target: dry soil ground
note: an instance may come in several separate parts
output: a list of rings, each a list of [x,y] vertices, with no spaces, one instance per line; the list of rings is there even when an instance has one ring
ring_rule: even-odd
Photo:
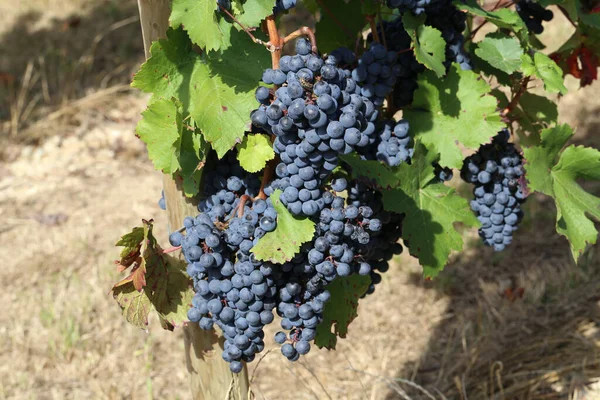
[[[112,262],[116,257],[115,239],[145,218],[155,218],[158,228],[166,226],[166,217],[157,206],[162,181],[147,160],[144,148],[132,134],[146,99],[135,94],[94,98],[90,88],[96,86],[102,62],[129,72],[140,60],[138,56],[119,58],[113,55],[100,62],[95,58],[68,95],[60,93],[49,78],[46,90],[41,72],[25,96],[24,105],[41,92],[33,115],[42,121],[28,130],[5,129],[5,160],[0,165],[0,305],[0,399],[189,399],[181,332],[164,332],[156,325],[146,333],[126,324],[108,292],[117,275]],[[423,282],[418,264],[406,255],[398,258],[373,295],[361,302],[359,316],[336,352],[314,350],[298,364],[285,361],[270,341],[262,361],[249,366],[254,394],[260,399],[568,399],[600,399],[597,383],[600,377],[599,328],[600,271],[598,246],[590,249],[578,267],[572,263],[566,242],[553,231],[554,208],[545,198],[532,197],[527,208],[528,215],[511,248],[501,255],[479,246],[472,232],[466,232],[467,252],[455,258],[435,282]],[[135,3],[98,2],[102,7],[88,7],[91,2],[71,1],[69,8],[57,11],[58,1],[24,1],[20,12],[3,4],[0,9],[7,21],[0,36],[0,47],[18,38],[32,47],[39,41],[56,44],[49,32],[68,32],[90,25],[95,27],[78,33],[92,41],[116,22],[135,16]],[[573,91],[560,102],[561,119],[579,127],[577,143],[596,143],[600,122],[599,84],[581,91],[570,81]],[[2,72],[11,72],[21,83],[29,62],[34,59],[34,71],[41,71],[38,58],[23,56],[32,49],[12,46],[13,60],[2,59]],[[141,45],[133,25],[125,25],[129,42],[106,45],[105,52],[131,49],[141,55]],[[70,60],[76,65],[85,49],[56,47],[51,49],[64,56],[57,67],[65,68]],[[52,9],[29,25],[21,26],[30,5],[35,13],[41,4]],[[103,73],[107,88],[127,81],[114,73]],[[63,110],[55,119],[45,119],[46,109]],[[17,120],[24,127],[31,126],[27,118]],[[56,108],[62,95],[67,108]],[[80,20],[64,16],[72,10]]]

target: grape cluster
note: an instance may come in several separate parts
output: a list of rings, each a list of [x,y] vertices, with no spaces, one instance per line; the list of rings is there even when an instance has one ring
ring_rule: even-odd
[[[424,71],[425,67],[416,60],[414,53],[411,48],[411,39],[404,28],[401,16],[391,21],[384,21],[378,27],[379,37],[385,39],[388,49],[398,54],[398,60],[395,68],[396,74],[396,83],[393,91],[392,102],[395,107],[403,107],[412,103],[414,91],[418,88],[417,79],[418,74]],[[369,39],[373,38],[370,35]]]
[[[446,43],[446,58],[445,65],[447,69],[454,62],[458,63],[463,70],[471,70],[472,66],[470,58],[464,48],[464,38],[463,33],[466,28],[466,14],[462,12],[450,1],[444,0],[436,3],[436,7],[426,9],[426,19],[425,23],[439,30],[442,34],[442,36]]]
[[[525,22],[528,30],[536,34],[541,34],[544,29],[541,21],[551,21],[553,17],[553,12],[543,7],[538,3],[532,0],[521,0],[516,3],[516,10],[521,19]]]
[[[299,38],[296,43],[296,55],[281,57],[279,69],[267,69],[261,78],[264,83],[280,86],[274,91],[264,86],[257,88],[256,98],[261,104],[251,115],[252,125],[276,136],[273,146],[281,161],[275,168],[276,178],[270,188],[285,191],[282,200],[292,214],[299,216],[316,216],[325,205],[321,195],[324,181],[339,164],[339,154],[348,154],[358,147],[363,147],[372,142],[378,111],[373,102],[357,93],[361,89],[352,78],[350,71],[338,67],[339,58],[345,54],[341,51],[325,59],[311,52],[311,45],[305,38]]]
[[[401,67],[397,66],[398,60],[398,55],[396,51],[387,51],[384,45],[377,43],[371,43],[370,48],[359,58],[357,67],[352,70],[352,77],[361,87],[361,95],[371,100],[377,106],[381,106],[387,96],[393,89],[396,82],[396,77],[401,71]]]
[[[334,177],[330,183],[332,191],[326,191],[323,195],[325,206],[319,213],[315,235],[312,241],[304,245],[299,253],[289,262],[282,264],[283,278],[277,308],[278,315],[282,318],[281,326],[285,331],[278,332],[275,336],[276,343],[283,344],[281,351],[289,359],[293,361],[310,350],[310,342],[316,335],[315,329],[322,320],[323,307],[330,297],[330,293],[326,289],[327,285],[338,277],[345,277],[352,274],[371,275],[371,285],[367,293],[372,293],[375,285],[381,281],[380,273],[387,271],[391,257],[402,252],[402,246],[396,243],[401,235],[402,215],[384,212],[380,195],[363,184],[353,181],[349,185],[345,178]],[[333,193],[347,190],[348,200]]]
[[[466,14],[462,12],[449,0],[388,0],[388,7],[397,8],[402,12],[410,12],[416,15],[426,14],[426,24],[441,31],[443,37],[446,43],[446,58],[445,65],[447,69],[454,62],[458,63],[463,70],[472,70],[471,60],[464,48],[464,39],[463,32],[466,27]],[[398,46],[395,39],[389,40],[390,36],[395,35],[400,38],[401,47],[398,51],[404,51],[410,48],[410,38],[403,32],[402,21],[398,19],[384,26],[384,31],[388,43],[392,46]],[[413,76],[415,89],[410,89],[411,83],[407,82],[409,89],[406,95],[399,95],[398,107],[412,102],[412,93],[416,88],[416,73],[421,72],[422,69],[413,74],[407,71],[409,76]]]
[[[171,234],[170,241],[173,246],[181,245],[184,256],[188,264],[187,273],[193,278],[195,295],[187,318],[204,329],[212,329],[215,324],[223,331],[225,342],[222,358],[230,364],[230,369],[234,372],[242,371],[242,361],[249,362],[264,348],[264,325],[273,322],[277,291],[273,277],[272,264],[254,259],[251,250],[261,237],[275,229],[277,224],[277,214],[269,199],[252,199],[258,192],[261,183],[255,175],[246,173],[235,160],[235,154],[231,153],[216,164],[215,169],[206,175],[205,192],[207,198],[198,205],[200,214],[194,218],[186,216],[184,223],[185,236],[179,231]]]
[[[375,285],[381,281],[381,273],[387,272],[389,268],[389,262],[394,256],[402,253],[403,249],[398,242],[402,235],[402,222],[405,215],[401,214],[388,212],[383,209],[383,203],[381,193],[374,190],[362,182],[354,180],[349,183],[348,188],[348,203],[360,208],[366,206],[370,208],[381,224],[381,229],[375,233],[371,233],[371,239],[367,245],[361,245],[358,252],[365,264],[369,264],[370,270],[371,283],[366,294],[372,294],[375,289]],[[366,266],[361,265],[363,272],[367,269]]]
[[[384,122],[383,127],[379,132],[375,158],[390,166],[396,166],[404,162],[409,162],[412,157],[414,151],[412,147],[412,138],[408,135],[409,128],[409,124],[406,120],[401,120],[393,126],[391,121]]]
[[[512,236],[523,216],[521,206],[526,197],[523,191],[524,174],[523,159],[513,144],[508,142],[510,135],[505,128],[493,139],[492,143],[481,146],[477,153],[469,157],[465,160],[461,174],[462,179],[475,185],[473,193],[475,197],[471,202],[471,208],[476,214],[482,226],[479,233],[486,245],[491,246],[497,251],[501,251],[512,242]]]

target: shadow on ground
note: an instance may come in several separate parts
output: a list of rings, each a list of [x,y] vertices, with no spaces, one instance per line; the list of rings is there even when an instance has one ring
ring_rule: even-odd
[[[417,383],[421,389],[397,381],[387,396],[387,400],[405,398],[403,391],[412,399],[535,399],[600,398],[599,382],[600,378],[600,246],[594,246],[580,258],[579,265],[574,265],[566,239],[558,235],[554,228],[555,211],[551,199],[536,196],[528,200],[527,215],[509,250],[503,253],[496,253],[480,245],[474,238],[469,249],[449,264],[436,280],[424,283],[420,274],[413,274],[414,285],[427,287],[450,299],[445,318],[433,331],[426,351],[418,361],[404,365],[395,377]],[[594,138],[584,138],[576,144],[593,145]],[[600,191],[596,185],[587,189],[598,195]]]
[[[119,1],[98,1],[87,5],[73,14],[66,13],[60,18],[49,18],[47,14],[34,11],[20,15],[0,37],[1,58],[0,63],[0,122],[2,126],[2,135],[13,135],[30,126],[37,120],[59,107],[97,91],[117,85],[125,85],[130,82],[132,74],[143,60],[143,46],[136,2],[132,0]]]

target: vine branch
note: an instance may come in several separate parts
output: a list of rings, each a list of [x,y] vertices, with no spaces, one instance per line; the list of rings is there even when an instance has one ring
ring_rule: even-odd
[[[381,43],[377,29],[377,27],[374,16],[372,15],[368,15],[365,17],[369,24],[374,41],[378,43]]]
[[[311,43],[312,49],[311,49],[314,54],[318,53],[318,50],[316,42],[316,38],[314,33],[308,26],[304,26],[291,33],[284,38],[283,39],[283,43],[284,45],[289,42],[301,36],[308,36]]]
[[[275,17],[272,15],[266,18],[266,25],[269,38],[269,42],[274,48],[271,54],[272,64],[272,69],[278,69],[283,46],[286,40],[280,37],[276,24]],[[263,190],[271,180],[273,175],[276,164],[275,159],[268,162],[264,170],[259,193],[257,197],[264,200],[268,197]],[[315,49],[316,47],[316,43],[314,35],[310,29],[305,27],[299,29],[295,32],[301,31],[305,29],[311,32],[307,34],[311,39],[311,43]],[[292,35],[291,33],[288,38]],[[301,32],[298,36],[302,34]]]
[[[379,11],[377,17],[378,15],[378,20],[379,26],[381,29],[382,34],[381,36],[382,42],[387,51],[388,48],[385,34],[384,25],[382,17],[381,11]]]
[[[244,32],[250,37],[253,42],[264,46],[271,52],[277,51],[279,49],[270,43],[266,43],[260,39],[256,38],[251,32],[251,29],[246,27],[238,20],[225,8],[219,3],[218,4],[219,8],[227,15],[237,24],[241,27]]]
[[[571,23],[571,25],[577,29],[577,26],[564,7],[560,5],[557,5],[559,9],[570,23]]]
[[[259,193],[255,199],[259,198],[265,200],[267,199],[267,195],[265,194],[264,189],[268,183],[272,180],[273,175],[277,162],[277,158],[269,161],[266,166],[264,170]]]
[[[279,61],[281,57],[282,49],[282,41],[280,37],[278,32],[274,15],[270,15],[270,16],[266,18],[266,22],[269,39],[269,44],[273,49],[271,53],[272,63],[272,69],[279,69]]]
[[[530,80],[530,77],[525,77],[521,82],[520,86],[516,93],[514,95],[510,102],[507,106],[502,112],[502,116],[505,117],[515,108],[519,101],[521,96],[527,91],[527,87]]]
[[[174,252],[181,249],[183,247],[181,246],[174,246],[176,247],[171,247],[163,250],[162,252],[163,254],[167,254],[173,252]]]

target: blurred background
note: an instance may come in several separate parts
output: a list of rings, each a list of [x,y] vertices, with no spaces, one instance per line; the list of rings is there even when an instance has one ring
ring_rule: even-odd
[[[161,192],[161,175],[154,170],[133,131],[148,98],[129,87],[132,75],[143,61],[143,47],[135,0],[23,0],[0,2],[0,279],[3,289],[0,296],[0,399],[189,399],[182,334],[163,331],[155,323],[147,333],[126,324],[108,291],[118,278],[113,262],[118,252],[113,243],[143,218],[155,218],[158,227],[166,227],[166,215],[156,206]],[[338,342],[338,351],[315,350],[298,362],[290,364],[268,340],[263,360],[249,365],[253,394],[260,399],[600,399],[600,246],[592,247],[575,267],[566,240],[555,233],[553,202],[534,195],[526,205],[526,218],[511,247],[499,255],[481,246],[475,232],[466,232],[466,252],[455,256],[437,280],[424,282],[417,262],[404,254],[398,258],[373,295],[361,302],[358,319],[353,322],[347,339]],[[600,147],[600,84],[581,89],[571,76],[566,79],[570,92],[559,101],[560,120],[577,126],[576,143]],[[555,20],[541,37],[551,53],[570,35],[570,25],[555,11]],[[590,184],[585,188],[599,196],[600,185]]]

